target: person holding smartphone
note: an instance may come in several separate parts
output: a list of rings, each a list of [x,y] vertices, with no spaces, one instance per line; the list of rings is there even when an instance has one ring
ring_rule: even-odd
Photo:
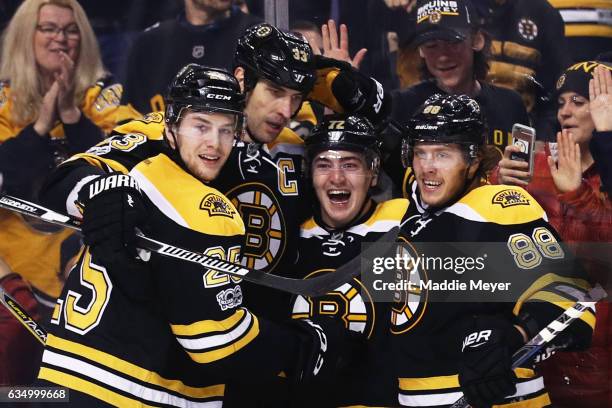
[[[600,84],[612,84],[612,64],[593,61],[586,61],[570,66],[558,80],[556,90],[558,105],[557,116],[561,129],[557,136],[557,143],[546,143],[536,148],[532,176],[527,161],[511,160],[511,156],[519,151],[518,146],[511,145],[505,148],[504,157],[492,175],[492,182],[523,186],[540,203],[547,213],[550,224],[554,226],[565,242],[572,243],[576,253],[582,259],[592,280],[607,284],[610,267],[609,251],[601,251],[601,243],[609,244],[612,240],[612,204],[608,195],[601,189],[602,183],[599,171],[590,149],[590,143],[594,135],[612,132],[612,119],[610,101],[612,88]],[[608,380],[610,373],[604,362],[610,361],[610,347],[607,339],[612,327],[608,312],[609,303],[601,302],[597,304],[597,326],[594,333],[593,345],[588,353],[564,353],[546,365],[545,379],[555,406],[564,407],[592,407],[609,406],[612,400]],[[598,249],[594,249],[593,243],[599,243]]]

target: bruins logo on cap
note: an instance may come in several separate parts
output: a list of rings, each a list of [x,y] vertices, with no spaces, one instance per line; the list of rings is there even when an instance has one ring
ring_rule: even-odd
[[[429,15],[429,22],[432,24],[436,24],[440,22],[442,18],[442,16],[440,12],[436,11],[432,11]]]
[[[558,80],[556,84],[556,89],[558,90],[562,88],[565,82],[566,78],[566,74],[563,74]]]
[[[205,210],[209,213],[210,216],[214,216],[218,215],[232,218],[236,212],[223,197],[213,193],[208,193],[202,200],[200,204],[200,209]]]
[[[511,189],[507,189],[499,192],[492,198],[492,204],[498,204],[505,208],[518,205],[529,205],[530,203],[529,199],[523,194],[517,190]]]
[[[142,120],[148,123],[162,123],[163,119],[163,115],[161,113],[157,112],[150,112],[152,113],[147,113]]]
[[[256,34],[257,37],[262,38],[268,36],[272,31],[271,27],[268,25],[263,25],[257,29],[255,34]]]

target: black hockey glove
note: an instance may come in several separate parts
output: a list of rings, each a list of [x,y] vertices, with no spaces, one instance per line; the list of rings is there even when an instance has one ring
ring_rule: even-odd
[[[125,259],[136,258],[135,235],[135,228],[141,225],[146,218],[146,211],[141,193],[135,180],[131,176],[116,172],[98,177],[83,186],[78,195],[78,204],[83,210],[82,232],[84,237],[84,243],[90,246],[92,253],[96,258],[110,262],[118,258]]]
[[[523,345],[524,341],[520,332],[515,328],[511,322],[500,317],[490,316],[478,316],[472,318],[467,324],[466,335],[461,346],[462,359],[459,371],[459,381],[463,392],[470,405],[475,408],[488,407],[502,401],[504,397],[513,394],[516,390],[516,377],[511,367],[511,354]]]
[[[297,367],[294,374],[294,378],[297,382],[306,383],[332,384],[338,372],[345,368],[364,346],[365,342],[362,336],[348,330],[340,323],[331,318],[314,318],[312,319],[298,319],[293,321],[293,325],[298,331],[302,343],[299,354]]]
[[[321,56],[315,56],[315,62],[317,71],[332,68],[339,69],[339,73],[333,80],[331,84],[331,91],[334,97],[347,114],[359,114],[366,117],[375,124],[386,118],[391,106],[391,99],[390,94],[386,93],[381,84],[373,78],[368,77],[352,67],[351,65],[345,62]]]

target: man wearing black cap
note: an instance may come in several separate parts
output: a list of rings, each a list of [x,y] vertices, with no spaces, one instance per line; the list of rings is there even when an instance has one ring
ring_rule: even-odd
[[[479,26],[472,5],[466,0],[447,1],[431,0],[420,0],[417,4],[416,30],[412,41],[417,46],[423,62],[421,71],[424,81],[393,96],[392,117],[403,124],[428,97],[436,93],[459,94],[466,94],[475,98],[483,108],[489,129],[488,136],[490,142],[502,152],[504,147],[509,144],[512,125],[516,123],[529,124],[527,114],[520,97],[516,92],[485,83],[484,80],[488,71],[489,39]],[[403,181],[403,173],[399,159],[396,157],[387,162],[386,169],[399,187]]]

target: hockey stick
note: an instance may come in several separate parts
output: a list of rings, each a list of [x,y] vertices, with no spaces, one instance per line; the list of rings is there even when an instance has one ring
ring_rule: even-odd
[[[0,303],[7,308],[10,313],[40,342],[45,345],[47,338],[47,333],[45,329],[35,321],[17,301],[7,294],[3,287],[0,284]]]
[[[229,262],[155,240],[137,232],[136,239],[138,248],[147,250],[180,260],[199,264],[206,268],[242,278],[250,282],[294,294],[312,297],[321,296],[335,289],[342,284],[347,282],[360,273],[362,259],[370,259],[376,256],[372,247],[339,268],[333,273],[304,280],[284,277],[248,268]],[[0,207],[17,212],[65,227],[80,230],[80,220],[54,211],[39,205],[8,195],[0,194]],[[394,243],[400,229],[395,227],[380,238],[376,243]]]
[[[534,337],[512,355],[512,369],[517,368],[536,354],[556,337],[560,333],[566,329],[570,324],[581,316],[589,308],[594,307],[595,303],[607,296],[605,290],[598,284],[589,291],[586,297],[587,300],[577,302],[572,306],[564,311],[560,316],[545,327]],[[462,397],[449,408],[467,408],[469,405],[465,397]]]

